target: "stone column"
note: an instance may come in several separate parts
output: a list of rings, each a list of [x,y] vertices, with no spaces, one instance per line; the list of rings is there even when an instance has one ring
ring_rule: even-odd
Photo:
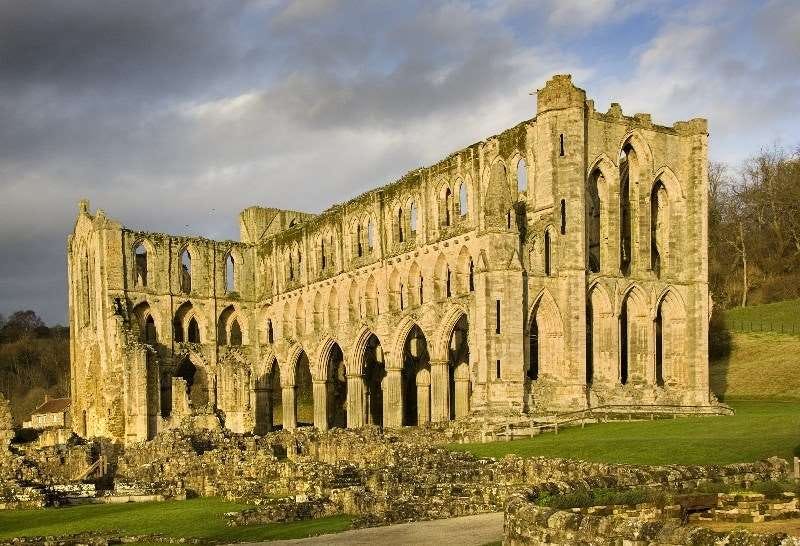
[[[272,427],[272,390],[269,388],[263,388],[257,387],[254,389],[255,395],[255,406],[254,410],[255,416],[255,422],[254,433],[261,435],[271,431]]]
[[[448,421],[450,416],[449,395],[449,390],[448,361],[432,360],[431,363],[431,420],[434,422]]]
[[[297,427],[296,389],[296,388],[293,384],[282,388],[282,392],[283,426],[284,430],[291,430]]]
[[[468,363],[462,362],[456,369],[454,375],[454,391],[455,417],[458,418],[468,415],[469,411],[469,404],[470,388]]]
[[[418,425],[429,423],[431,419],[430,402],[431,395],[430,390],[431,382],[430,371],[423,368],[418,371],[416,376],[417,394],[417,421]]]
[[[347,428],[358,428],[364,426],[365,414],[365,393],[364,378],[363,374],[347,374],[347,381],[348,386],[347,393]]]
[[[322,431],[328,430],[328,383],[323,380],[313,380],[313,397],[314,419],[314,426]]]
[[[383,410],[384,422],[384,427],[398,427],[402,426],[403,407],[401,377],[401,369],[388,369],[386,378],[384,380],[385,387],[383,400],[384,404]]]

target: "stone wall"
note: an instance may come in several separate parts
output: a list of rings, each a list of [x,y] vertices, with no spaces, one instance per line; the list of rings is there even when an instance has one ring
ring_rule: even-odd
[[[679,504],[662,507],[651,505],[639,505],[635,507],[613,506],[601,506],[585,508],[559,509],[539,506],[520,495],[515,495],[508,502],[505,513],[505,528],[504,546],[542,545],[555,546],[571,546],[577,544],[588,546],[604,546],[610,544],[624,544],[632,546],[657,546],[670,545],[701,546],[726,545],[767,546],[800,546],[800,538],[787,537],[785,533],[757,534],[742,529],[728,532],[715,532],[707,528],[683,524]],[[783,515],[796,514],[796,503],[793,510],[787,510]]]

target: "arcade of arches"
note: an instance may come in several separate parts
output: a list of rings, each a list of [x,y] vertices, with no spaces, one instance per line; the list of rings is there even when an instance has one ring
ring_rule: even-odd
[[[701,118],[657,126],[647,114],[625,115],[618,103],[601,113],[568,75],[556,75],[537,92],[535,117],[455,152],[440,161],[316,214],[256,206],[241,211],[239,242],[129,230],[81,200],[75,227],[68,241],[72,419],[82,435],[140,441],[179,424],[185,418],[217,420],[233,431],[262,433],[282,427],[414,426],[463,418],[561,412],[608,404],[638,407],[649,404],[703,406],[711,403],[708,387],[707,123]]]

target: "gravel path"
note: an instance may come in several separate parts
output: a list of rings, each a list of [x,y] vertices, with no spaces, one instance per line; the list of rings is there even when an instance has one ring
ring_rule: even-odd
[[[257,543],[250,543],[250,546],[263,545],[275,546],[280,545],[405,545],[478,546],[503,540],[503,512],[497,512],[449,519],[409,523],[345,531],[338,533],[309,538]]]

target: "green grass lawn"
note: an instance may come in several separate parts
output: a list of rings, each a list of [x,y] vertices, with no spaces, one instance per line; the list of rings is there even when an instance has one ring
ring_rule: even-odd
[[[730,330],[765,331],[793,333],[800,333],[800,300],[796,299],[773,303],[734,308],[724,311],[726,322]]]
[[[773,402],[772,401],[729,401],[736,411],[736,416],[696,417],[650,421],[595,424],[580,428],[563,429],[559,434],[546,433],[534,438],[483,444],[452,444],[449,449],[468,451],[480,456],[500,457],[507,454],[526,456],[560,457],[612,463],[645,464],[723,464],[754,461],[775,455],[790,459],[795,449],[800,449],[800,401]]]
[[[117,531],[127,534],[155,534],[174,537],[197,538],[210,542],[227,542],[300,538],[321,534],[343,531],[350,528],[351,519],[346,516],[338,516],[309,521],[238,527],[227,527],[223,518],[225,512],[242,510],[253,506],[209,498],[154,503],[132,503],[112,505],[89,505],[38,510],[0,511],[0,538],[63,535],[92,531]]]

